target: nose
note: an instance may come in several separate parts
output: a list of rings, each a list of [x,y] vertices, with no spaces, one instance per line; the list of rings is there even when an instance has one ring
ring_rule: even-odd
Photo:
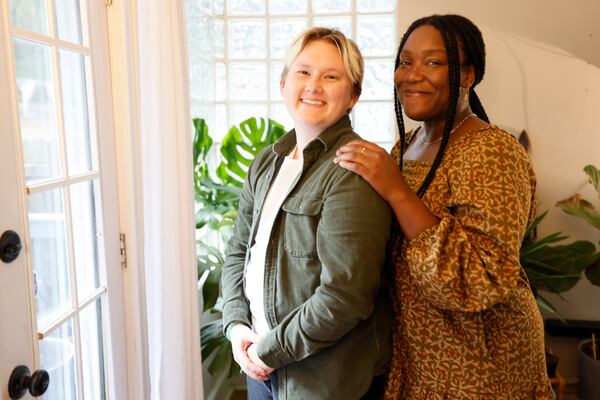
[[[317,93],[321,91],[321,86],[319,81],[317,77],[313,77],[307,81],[305,87],[305,91],[312,94]]]
[[[422,80],[424,76],[420,67],[416,64],[417,63],[413,64],[401,66],[395,71],[394,81],[397,86],[401,81],[413,82],[417,82]]]

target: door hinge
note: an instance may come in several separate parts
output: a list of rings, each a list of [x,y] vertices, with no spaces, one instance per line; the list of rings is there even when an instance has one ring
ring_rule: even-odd
[[[127,260],[126,241],[126,237],[124,233],[120,233],[119,235],[120,243],[120,248],[121,264],[122,268],[126,268],[127,266]]]

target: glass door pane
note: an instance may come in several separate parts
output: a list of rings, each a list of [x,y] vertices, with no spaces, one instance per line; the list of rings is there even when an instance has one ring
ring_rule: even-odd
[[[68,166],[69,175],[74,175],[90,171],[96,167],[93,155],[94,150],[93,141],[91,136],[87,96],[88,97],[85,68],[85,56],[71,51],[59,50],[63,112],[63,121],[66,139]]]
[[[100,283],[100,274],[98,260],[98,249],[99,245],[97,239],[100,234],[98,224],[96,207],[98,195],[96,188],[95,182],[90,180],[70,186],[70,192],[72,220],[77,222],[73,224],[73,232],[74,250],[77,279],[78,299],[80,302],[90,297],[98,290]]]
[[[50,384],[48,390],[44,395],[44,399],[77,400],[77,384],[75,362],[75,347],[73,333],[73,321],[69,320],[58,328],[49,336],[40,341],[39,346],[41,367],[49,373],[51,385]]]
[[[82,43],[82,36],[80,8],[78,0],[55,0],[56,14],[56,22],[58,33],[58,39],[80,44]]]
[[[59,177],[60,171],[59,139],[57,129],[54,81],[52,73],[51,46],[15,37],[14,42],[15,66],[19,101],[20,123],[26,179],[28,184],[43,180],[53,179]]]
[[[35,287],[36,310],[38,325],[38,329],[43,330],[52,322],[71,309],[71,294],[66,243],[65,219],[62,190],[57,189],[47,191],[30,195],[28,201],[30,234]]]
[[[10,0],[12,24],[16,27],[28,30],[42,34],[48,34],[48,19],[45,0]]]

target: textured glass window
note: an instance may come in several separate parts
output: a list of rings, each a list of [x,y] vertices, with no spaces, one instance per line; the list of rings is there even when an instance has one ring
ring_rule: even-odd
[[[281,98],[279,81],[287,46],[301,31],[310,26],[322,26],[336,28],[357,42],[365,59],[365,71],[362,96],[351,114],[355,129],[366,138],[377,141],[389,148],[395,139],[395,127],[393,115],[393,64],[398,40],[396,32],[396,0],[236,0],[235,0],[187,0],[187,7],[196,9],[196,15],[188,15],[190,41],[194,46],[195,57],[190,54],[191,86],[196,95],[192,94],[192,116],[205,118],[209,124],[209,133],[218,144],[232,125],[238,124],[248,117],[268,117],[282,123],[287,130],[294,125]],[[215,160],[219,157],[216,148]]]
[[[364,56],[386,56],[393,57],[395,50],[395,24],[394,17],[388,16],[359,16],[357,26],[357,42]]]
[[[286,19],[282,20],[272,20],[270,24],[270,57],[273,59],[283,59],[285,55],[285,52],[291,40],[307,28],[307,23],[306,19]]]
[[[352,12],[352,0],[313,0],[313,13],[320,14],[324,13],[329,14],[348,13]]]

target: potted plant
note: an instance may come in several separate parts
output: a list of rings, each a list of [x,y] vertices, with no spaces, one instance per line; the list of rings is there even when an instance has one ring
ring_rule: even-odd
[[[578,361],[580,381],[580,400],[587,400],[600,399],[600,360],[599,356],[600,350],[600,341],[596,338],[595,334],[592,334],[592,339],[585,340],[579,343],[578,348]]]
[[[588,241],[577,241],[567,244],[563,244],[568,237],[558,232],[551,234],[540,239],[536,238],[536,229],[548,213],[544,211],[528,229],[521,248],[520,258],[539,306],[544,309],[558,315],[561,320],[566,323],[558,313],[555,307],[544,297],[544,293],[554,293],[560,295],[574,287],[584,274],[592,284],[600,286],[600,254],[593,243]],[[583,218],[594,226],[600,229],[600,216],[591,203],[583,199],[578,194],[568,199],[560,201],[556,205],[568,213]],[[558,359],[551,351],[547,351],[547,365],[549,376],[553,379]],[[597,192],[600,175],[597,168],[590,166],[584,168]],[[581,348],[583,352],[580,357],[584,356],[586,347],[582,342]],[[582,386],[586,385],[587,380],[582,377]],[[600,375],[596,377],[594,382],[600,382]],[[582,371],[591,371],[586,366]]]
[[[240,193],[248,168],[256,155],[263,149],[280,138],[286,132],[282,125],[270,119],[252,117],[231,127],[222,142],[220,150],[221,161],[216,168],[211,168],[208,161],[213,142],[204,119],[196,117],[193,121],[195,130],[193,150],[195,197],[197,209],[196,216],[196,228],[198,233],[197,250],[199,285],[202,289],[203,309],[204,316],[201,331],[202,362],[208,363],[208,372],[214,376],[228,370],[227,377],[239,375],[239,369],[234,361],[229,343],[222,333],[220,294],[220,284],[221,268],[224,262],[223,249],[229,239],[237,214]]]
[[[598,357],[598,341],[595,336],[600,334],[600,332],[592,333],[592,339],[582,341],[578,346],[578,353],[580,384],[580,400],[595,400],[600,399],[600,360]],[[571,197],[558,202],[557,206],[567,213],[575,216],[584,220],[600,231],[600,212],[596,209],[592,203],[582,198],[579,193]],[[600,170],[596,167],[592,165],[588,165],[583,169],[594,188],[600,200]],[[587,278],[593,285],[600,286],[600,260],[596,259],[594,263],[585,270],[585,274]]]

